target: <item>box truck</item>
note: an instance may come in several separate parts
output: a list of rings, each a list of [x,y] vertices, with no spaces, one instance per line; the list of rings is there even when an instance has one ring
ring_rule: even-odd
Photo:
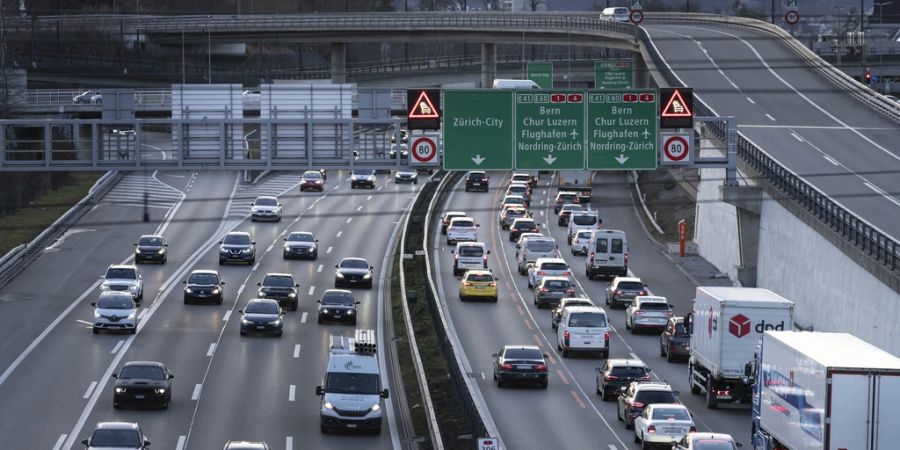
[[[592,172],[589,170],[564,170],[558,172],[558,192],[573,192],[578,194],[579,202],[585,206],[590,203],[592,194]]]
[[[886,450],[900,448],[900,359],[852,335],[844,333],[766,331],[757,356],[752,412],[752,441],[755,450]]]
[[[697,287],[692,312],[686,316],[686,325],[690,334],[689,383],[691,393],[697,395],[705,392],[707,408],[714,409],[724,403],[750,404],[752,399],[752,385],[753,379],[745,369],[752,365],[758,342],[763,332],[769,330],[793,330],[793,303],[771,291],[759,288]]]

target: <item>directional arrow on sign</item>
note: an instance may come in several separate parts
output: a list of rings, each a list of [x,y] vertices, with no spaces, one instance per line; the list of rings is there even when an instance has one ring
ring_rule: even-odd
[[[614,159],[619,162],[620,165],[623,165],[629,158],[630,157],[625,157],[624,154],[620,154],[619,156]]]
[[[477,156],[469,158],[477,165],[480,165],[486,158],[481,157],[480,153],[475,155]]]
[[[542,159],[549,165],[551,165],[558,159],[552,155],[549,155],[543,158]]]

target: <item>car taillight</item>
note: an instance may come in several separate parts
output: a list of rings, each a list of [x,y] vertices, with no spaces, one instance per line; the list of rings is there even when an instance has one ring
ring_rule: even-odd
[[[607,341],[609,341],[610,335],[610,331],[606,331],[604,335],[604,339]]]
[[[562,273],[562,276],[569,277],[571,276],[571,273],[567,271],[566,271]]]
[[[566,290],[566,293],[568,293],[572,294],[576,291],[572,288],[570,288]]]
[[[643,291],[640,291],[639,295],[644,296],[648,295],[648,294],[646,290],[641,290]]]
[[[618,378],[618,377],[611,375],[608,375],[604,376],[604,378],[605,381],[610,381],[617,380]]]
[[[549,289],[545,288],[541,288],[540,291],[543,292],[549,292]]]
[[[559,204],[563,203],[563,200],[561,199],[557,199],[556,203]]]
[[[649,425],[647,429],[647,432],[650,433],[655,433],[656,431],[655,426],[653,425]]]
[[[469,282],[465,282],[464,285],[468,287],[473,286],[473,283]]]
[[[543,271],[540,271],[536,274],[542,276],[548,275],[547,274],[547,273]]]
[[[492,287],[496,287],[496,283],[495,282],[491,282],[487,284],[489,285],[487,286]]]
[[[589,258],[590,264],[594,265],[594,258],[595,254],[592,252],[591,251]],[[621,295],[620,293],[619,295]]]
[[[454,259],[457,260],[459,260],[459,255],[457,254],[458,255],[454,255]]]
[[[672,311],[666,311],[666,313],[665,313],[667,317],[672,317],[673,313]]]
[[[624,255],[624,261],[627,265],[629,257],[629,256],[627,252]]]
[[[487,259],[487,255],[483,255],[483,260],[486,262],[488,258]]]
[[[647,381],[651,380],[651,378],[649,374],[648,374],[639,378],[639,380],[643,381]]]
[[[691,426],[689,430],[689,432],[696,432],[697,430],[695,426]]]
[[[501,365],[501,368],[504,369],[510,370],[514,367],[511,366],[513,365],[509,363],[505,363]]]
[[[547,367],[545,363],[539,363],[535,366],[535,370],[540,371],[546,371],[547,369]]]
[[[623,291],[619,290],[616,290],[615,293],[616,296],[620,296],[623,295]]]
[[[645,404],[640,402],[633,401],[630,405],[633,408],[644,408]]]
[[[570,339],[570,333],[569,331],[565,331],[564,334],[564,339]]]

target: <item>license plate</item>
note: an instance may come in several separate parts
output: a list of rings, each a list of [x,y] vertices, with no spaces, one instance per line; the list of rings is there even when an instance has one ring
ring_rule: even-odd
[[[255,328],[260,329],[265,329],[265,326],[258,326]]]
[[[355,424],[346,424],[346,427],[349,428],[355,428],[358,426]]]
[[[357,280],[350,280],[351,283],[356,283],[359,281]]]
[[[477,285],[473,287],[476,289],[485,289],[488,287],[486,286],[479,286]]]
[[[341,318],[342,316],[339,314],[335,314],[333,317],[337,319]]]
[[[481,183],[473,183],[473,186],[481,186]]]
[[[677,428],[665,428],[664,431],[667,434],[679,434],[683,431],[681,429]]]
[[[589,345],[593,342],[589,341],[583,341],[582,344],[585,345]]]
[[[530,369],[530,366],[526,365],[517,365],[516,368],[519,369]]]
[[[143,395],[135,395],[135,399],[143,399],[146,397]]]

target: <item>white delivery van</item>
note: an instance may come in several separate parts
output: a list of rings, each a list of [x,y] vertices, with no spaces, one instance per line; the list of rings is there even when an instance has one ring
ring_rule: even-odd
[[[558,256],[558,247],[554,238],[542,236],[528,237],[520,244],[516,251],[517,267],[520,275],[527,275],[528,265],[533,263],[539,258],[554,258]]]
[[[609,20],[619,22],[628,22],[629,18],[630,10],[626,7],[609,7],[603,9],[600,16],[601,20]]]
[[[568,357],[569,353],[574,351],[591,352],[599,352],[604,359],[609,357],[610,330],[606,312],[601,308],[593,306],[573,306],[564,309],[557,327],[557,335],[558,347],[563,357]]]
[[[497,89],[541,89],[539,85],[535,82],[531,80],[517,79],[495,79],[493,82],[492,88]]]
[[[336,335],[331,336],[330,354],[323,385],[316,386],[316,395],[321,397],[320,414],[321,433],[327,433],[332,430],[367,431],[380,435],[382,422],[383,400],[389,397],[388,389],[381,389],[379,365],[375,354],[377,349],[374,330],[356,330],[354,339]]]
[[[461,242],[456,244],[456,248],[450,251],[454,254],[453,271],[454,276],[458,276],[464,274],[467,270],[474,269],[488,269],[488,256],[491,252],[487,250],[485,244],[480,242]]]
[[[626,235],[624,231],[603,229],[594,231],[588,244],[588,256],[586,260],[586,275],[590,280],[600,276],[627,276],[628,270],[628,251]]]

